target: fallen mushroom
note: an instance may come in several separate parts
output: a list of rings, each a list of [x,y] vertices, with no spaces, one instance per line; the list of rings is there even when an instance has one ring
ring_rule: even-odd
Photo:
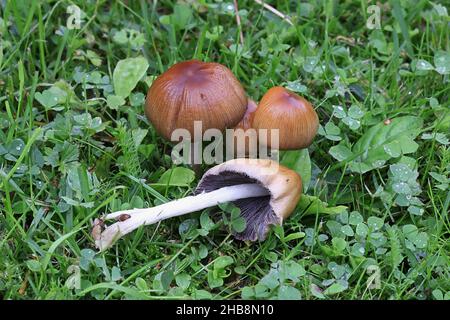
[[[221,131],[225,129],[234,127],[244,116],[247,106],[247,97],[242,86],[229,69],[221,64],[191,60],[175,64],[157,78],[152,84],[148,91],[145,106],[145,113],[157,132],[170,142],[175,129],[185,129],[189,131],[193,143],[192,147],[197,148],[203,139],[195,136],[194,121],[201,121],[202,127],[202,134],[208,129],[217,129]]]
[[[319,124],[318,116],[311,104],[307,100],[291,91],[278,86],[270,88],[263,96],[254,114],[252,125],[256,130],[263,129],[271,130],[274,129],[279,129],[279,150],[289,150],[306,148],[311,144],[318,130]],[[267,139],[267,145],[272,148],[270,139]]]
[[[94,225],[97,232],[93,233],[96,247],[102,250],[108,249],[115,241],[143,225],[153,224],[169,218],[182,215],[215,206],[221,203],[232,202],[240,209],[241,215],[246,221],[246,227],[243,232],[235,234],[236,238],[242,240],[264,240],[270,225],[280,224],[291,214],[298,202],[302,188],[301,178],[297,173],[269,159],[244,159],[240,158],[227,161],[208,170],[201,179],[193,195],[185,198],[172,201],[152,208],[125,210],[109,214],[101,221],[102,229],[104,221],[113,219],[117,221],[99,233],[99,224]],[[125,215],[128,219],[119,219]]]

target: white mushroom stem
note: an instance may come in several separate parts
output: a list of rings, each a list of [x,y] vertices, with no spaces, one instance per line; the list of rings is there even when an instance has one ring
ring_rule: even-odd
[[[119,221],[107,227],[95,240],[96,245],[100,250],[104,250],[110,247],[118,239],[143,225],[150,225],[169,218],[186,214],[218,205],[218,204],[246,198],[269,195],[269,191],[265,188],[258,184],[243,184],[225,187],[209,192],[172,201],[152,208],[126,210],[115,212],[107,215],[105,219],[112,219],[124,217],[124,221]]]

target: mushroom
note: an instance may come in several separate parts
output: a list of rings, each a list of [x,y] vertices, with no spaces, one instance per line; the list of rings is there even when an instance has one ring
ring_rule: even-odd
[[[248,99],[246,110],[245,114],[244,115],[240,121],[235,127],[235,129],[243,129],[244,131],[248,129],[252,128],[252,123],[255,112],[258,106],[257,106],[256,102],[251,99]]]
[[[193,195],[166,203],[152,208],[125,210],[108,214],[104,219],[99,219],[93,230],[97,231],[93,235],[97,249],[104,250],[112,246],[115,241],[123,236],[144,225],[154,224],[165,219],[186,214],[227,202],[233,202],[241,211],[241,215],[246,221],[246,229],[240,233],[235,233],[236,238],[242,240],[264,240],[271,225],[281,224],[293,211],[298,202],[302,188],[301,177],[295,172],[282,166],[270,159],[246,159],[242,158],[227,161],[208,170],[201,179]],[[112,219],[117,221],[104,229],[104,221]],[[97,232],[101,226],[102,232]]]
[[[313,107],[307,100],[291,91],[282,87],[276,86],[268,90],[262,98],[254,114],[252,125],[256,130],[265,129],[270,130],[275,129],[279,129],[279,150],[289,150],[306,148],[311,144],[317,132],[319,125],[319,121],[318,116]],[[270,139],[267,139],[267,145],[271,147]],[[271,136],[269,131],[269,137]]]
[[[251,156],[256,158],[257,154],[257,150],[250,150],[251,147],[257,148],[257,136],[256,131],[254,132],[246,131],[252,128],[252,123],[255,112],[257,108],[256,102],[251,99],[248,99],[246,111],[243,117],[239,123],[234,127],[233,135],[234,143],[234,151],[238,158],[251,154]],[[256,153],[252,155],[250,151],[256,151]],[[254,145],[252,145],[251,139],[253,139]]]
[[[224,129],[234,127],[242,118],[246,112],[247,102],[247,97],[242,86],[229,69],[221,64],[204,62],[196,60],[190,60],[175,64],[155,79],[148,91],[145,106],[145,114],[154,127],[156,131],[170,142],[173,131],[178,128],[183,128],[188,130],[194,138],[194,121],[202,121],[202,134],[208,129],[213,128],[223,131]]]

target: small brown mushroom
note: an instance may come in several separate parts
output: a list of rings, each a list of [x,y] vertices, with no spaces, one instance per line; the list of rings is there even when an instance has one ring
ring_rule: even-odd
[[[262,98],[254,115],[252,125],[256,130],[267,129],[270,137],[270,130],[275,129],[279,129],[279,150],[289,150],[306,148],[311,144],[317,132],[319,125],[319,121],[318,116],[311,104],[307,100],[291,91],[278,86],[269,89]],[[271,147],[270,138],[266,144]]]
[[[252,157],[257,157],[257,131],[247,131],[249,130],[253,130],[252,123],[255,112],[257,108],[257,104],[252,99],[248,99],[246,111],[243,117],[239,123],[235,126],[233,134],[234,151],[237,158],[244,157],[252,153],[249,151],[255,151],[255,154],[252,154]],[[255,150],[250,150],[250,148],[255,148]],[[254,143],[252,146],[252,142]]]
[[[206,172],[196,188],[196,194],[208,193],[225,187],[234,186],[242,184],[255,184],[264,187],[267,191],[266,195],[255,197],[243,197],[232,202],[241,209],[241,215],[246,221],[246,229],[241,233],[235,234],[235,237],[240,240],[264,240],[269,229],[270,225],[282,224],[283,220],[287,218],[294,210],[300,198],[302,187],[301,177],[294,171],[287,168],[270,159],[234,159],[216,166]]]
[[[176,128],[183,128],[188,130],[194,138],[194,121],[201,121],[203,133],[208,129],[213,128],[222,131],[227,128],[232,128],[241,120],[245,113],[247,105],[247,97],[242,86],[229,69],[221,64],[191,60],[175,64],[157,78],[152,84],[148,91],[145,106],[146,115],[159,134],[170,141],[172,133]]]
[[[104,220],[116,220],[116,218],[126,214],[129,218],[123,221],[118,221],[108,227],[100,234],[94,238],[97,247],[101,250],[109,248],[118,239],[143,225],[155,224],[159,221],[197,211],[226,202],[233,202],[241,211],[241,215],[246,221],[246,227],[243,232],[235,234],[236,238],[242,240],[264,240],[271,225],[281,224],[293,211],[299,200],[302,188],[301,178],[297,173],[280,165],[275,161],[267,159],[233,159],[213,167],[204,174],[195,191],[195,195],[169,202],[152,208],[127,210],[115,212],[107,215]]]
[[[235,129],[241,129],[246,130],[252,128],[252,123],[255,112],[257,108],[257,106],[256,102],[251,99],[248,99],[246,110],[246,111],[243,117],[239,123],[235,126]]]

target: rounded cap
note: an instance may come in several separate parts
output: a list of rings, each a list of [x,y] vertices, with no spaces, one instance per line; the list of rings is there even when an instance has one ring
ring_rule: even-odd
[[[208,129],[215,128],[222,131],[226,128],[234,127],[244,116],[247,105],[247,99],[244,89],[229,69],[219,63],[208,63],[195,60],[191,60],[175,64],[157,78],[148,90],[145,106],[145,112],[148,119],[154,126],[157,132],[169,141],[172,133],[177,128],[188,129],[193,139],[194,135],[194,121],[202,121],[202,133]]]
[[[257,148],[257,136],[256,131],[254,132],[246,131],[252,128],[252,123],[255,112],[257,108],[257,104],[252,99],[248,99],[246,111],[243,117],[239,123],[235,126],[233,135],[234,141],[234,146],[235,154],[243,156],[250,154],[250,148],[253,147]],[[254,143],[252,146],[251,139],[253,139]],[[258,156],[256,152],[255,157]],[[254,150],[255,152],[258,150]]]
[[[248,99],[247,102],[246,110],[244,115],[240,121],[235,127],[235,129],[241,129],[246,130],[252,128],[252,123],[254,115],[255,112],[258,106],[257,106],[256,102],[251,99]]]
[[[306,148],[311,144],[317,132],[319,125],[319,121],[318,116],[311,104],[307,100],[291,91],[281,87],[273,87],[267,91],[262,98],[254,115],[252,126],[256,129],[268,129],[268,145],[270,148],[270,129],[279,129],[279,149],[285,150]]]
[[[241,199],[233,202],[241,211],[241,215],[246,221],[246,228],[243,232],[235,234],[235,237],[241,240],[249,240],[253,241],[265,239],[270,225],[281,224],[294,210],[300,198],[302,187],[301,177],[295,172],[279,164],[275,161],[268,159],[247,159],[241,158],[227,161],[208,170],[204,175],[198,185],[195,193],[210,192],[217,189],[228,186],[250,183],[258,183],[269,191],[269,195],[260,197]]]

